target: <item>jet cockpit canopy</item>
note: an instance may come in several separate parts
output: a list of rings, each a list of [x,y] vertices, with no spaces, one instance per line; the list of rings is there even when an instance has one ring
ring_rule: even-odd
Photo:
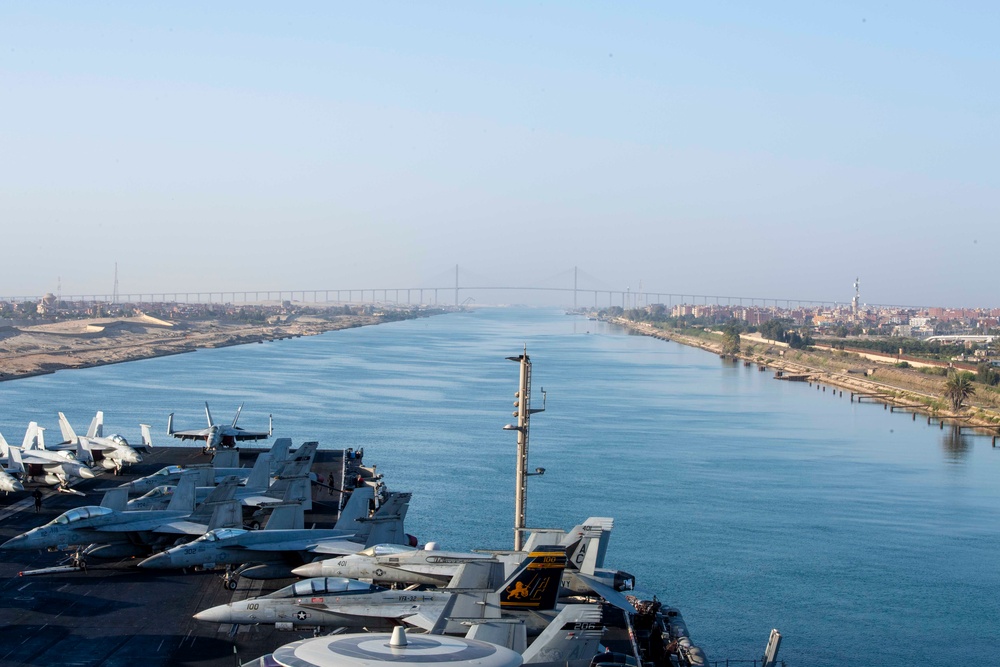
[[[262,597],[272,598],[310,597],[328,595],[346,595],[379,592],[387,589],[353,579],[328,577],[318,577],[300,581]]]
[[[393,544],[379,544],[367,548],[358,552],[359,555],[374,557],[393,555],[412,552],[418,550],[413,547]]]
[[[214,542],[228,539],[247,533],[248,531],[244,529],[232,528],[221,528],[212,530],[197,538],[194,542]]]
[[[64,513],[55,518],[52,523],[61,525],[65,525],[86,519],[101,516],[111,515],[114,511],[110,508],[97,506],[85,506],[83,507],[75,508]]]

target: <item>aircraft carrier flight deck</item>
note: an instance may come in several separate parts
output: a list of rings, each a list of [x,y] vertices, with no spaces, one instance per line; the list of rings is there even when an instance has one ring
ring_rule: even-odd
[[[273,626],[232,626],[198,622],[191,616],[210,607],[271,592],[289,583],[288,579],[262,581],[240,578],[235,592],[224,587],[220,572],[141,571],[133,565],[140,559],[105,560],[89,559],[86,569],[23,576],[19,573],[57,566],[66,558],[65,552],[0,551],[0,664],[10,667],[64,665],[83,667],[167,666],[234,667],[312,633],[274,630]],[[75,485],[85,496],[54,492],[49,487],[25,483],[25,491],[0,497],[0,542],[47,522],[73,507],[100,504],[104,490],[174,464],[204,464],[210,461],[200,447],[158,446],[139,463],[128,467],[120,477],[108,472]],[[341,450],[323,450],[318,453],[313,469],[322,479],[338,483],[313,486],[314,498],[324,497],[313,516],[307,515],[308,525],[332,526],[345,476],[356,476],[355,463]],[[256,454],[267,449],[243,446],[240,452],[241,465],[251,465]],[[41,510],[36,513],[31,495],[37,486],[44,494]]]

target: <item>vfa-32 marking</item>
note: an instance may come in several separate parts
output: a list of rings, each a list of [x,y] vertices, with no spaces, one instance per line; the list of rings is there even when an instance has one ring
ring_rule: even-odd
[[[544,550],[534,551],[529,554],[529,563],[518,577],[504,588],[500,595],[500,607],[506,609],[553,608],[558,593],[563,572],[567,562],[565,548],[557,550]]]

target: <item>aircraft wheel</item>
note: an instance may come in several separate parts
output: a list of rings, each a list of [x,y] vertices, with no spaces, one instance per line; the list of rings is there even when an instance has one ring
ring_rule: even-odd
[[[251,530],[258,530],[261,528],[261,524],[257,521],[253,521],[250,525]]]
[[[236,580],[231,580],[226,582],[225,583],[225,587],[229,590],[236,590],[238,583]]]

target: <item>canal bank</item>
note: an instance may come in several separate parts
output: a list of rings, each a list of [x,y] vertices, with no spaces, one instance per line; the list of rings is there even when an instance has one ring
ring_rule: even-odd
[[[994,447],[1000,437],[1000,410],[988,405],[976,404],[958,413],[946,408],[942,399],[944,380],[924,375],[913,377],[900,369],[852,353],[793,350],[785,343],[756,338],[744,341],[739,354],[730,358],[757,365],[760,370],[774,371],[776,379],[805,381],[823,391],[823,385],[849,392],[851,399],[880,402],[888,409],[909,411],[926,417],[929,425],[934,421],[940,425],[951,424],[961,428],[976,429],[991,436]],[[615,318],[610,321],[635,333],[699,348],[724,357],[721,335],[715,340],[688,335],[674,330],[662,329],[646,323],[638,323],[622,318]]]

